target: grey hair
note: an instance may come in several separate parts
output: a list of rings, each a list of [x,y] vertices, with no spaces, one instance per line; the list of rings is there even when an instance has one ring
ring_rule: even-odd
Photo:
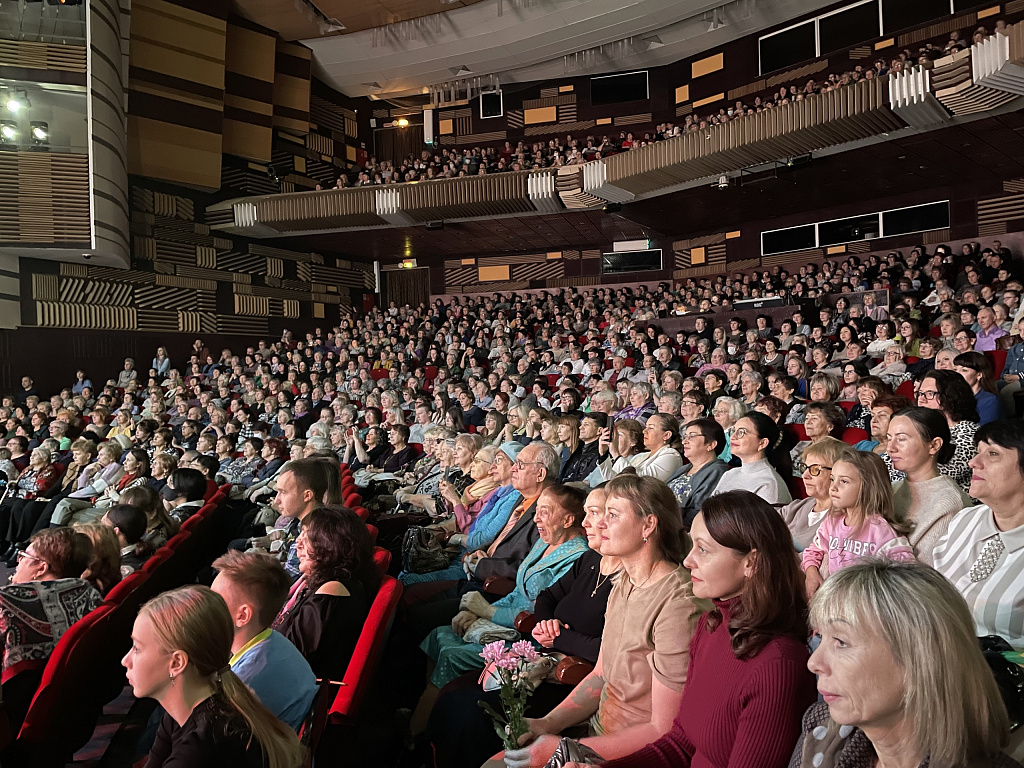
[[[318,451],[323,450],[333,450],[329,438],[318,435],[308,438],[305,444],[307,446],[312,446],[314,450]]]
[[[631,391],[634,389],[640,389],[645,393],[647,402],[651,400],[653,396],[653,389],[651,385],[646,382],[634,382],[631,387]]]
[[[545,483],[549,484],[557,481],[561,467],[561,460],[558,452],[549,444],[542,441],[538,441],[532,444],[539,446],[535,460],[543,466],[546,470]]]
[[[745,405],[738,399],[730,397],[720,397],[715,401],[715,406],[724,405],[729,409],[729,415],[732,422],[734,423],[744,416],[747,412]]]
[[[904,676],[903,710],[911,725],[907,730],[918,754],[927,755],[932,766],[981,764],[999,752],[1008,739],[1009,721],[998,687],[978,644],[971,612],[960,593],[941,573],[919,563],[901,563],[881,558],[866,558],[829,576],[810,604],[810,625],[818,630],[838,620],[863,629],[885,641]]]
[[[750,371],[745,371],[741,374],[740,379],[741,381],[745,380],[752,380],[760,387],[764,382],[762,375],[756,372]]]

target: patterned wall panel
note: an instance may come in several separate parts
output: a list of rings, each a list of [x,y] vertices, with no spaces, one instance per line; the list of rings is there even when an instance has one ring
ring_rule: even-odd
[[[64,278],[60,280],[59,301],[73,304],[77,303],[88,304],[106,304],[120,306],[128,306],[132,303],[133,289],[131,285],[73,278]]]
[[[56,245],[90,248],[92,239],[90,213],[88,156],[55,152],[8,151],[0,153],[0,245]]]
[[[36,302],[36,325],[41,327],[64,328],[87,328],[99,330],[137,330],[137,309],[130,307],[118,307],[100,306],[59,302]]]
[[[273,127],[301,134],[307,133],[309,129],[311,77],[311,50],[300,45],[278,41],[276,49],[274,89],[273,94]]]
[[[228,23],[226,38],[224,111],[224,152],[263,162],[270,161],[273,135],[272,126],[274,105],[275,59],[276,46],[274,33],[234,16]]]
[[[547,260],[525,264],[517,264],[512,267],[511,279],[518,281],[529,281],[555,279],[563,277],[565,269],[562,260]]]
[[[185,288],[152,285],[154,286],[137,286],[136,291],[136,302],[139,307],[147,307],[163,309],[175,309],[194,310],[198,309],[195,291]]]
[[[203,5],[203,12],[166,0],[134,0],[131,9],[131,30],[129,92],[129,173],[214,190],[220,187],[224,101],[227,0],[211,0]]]

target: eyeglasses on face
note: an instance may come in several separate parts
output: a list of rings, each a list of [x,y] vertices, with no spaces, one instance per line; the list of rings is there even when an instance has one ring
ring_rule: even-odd
[[[818,477],[823,472],[830,472],[833,468],[819,464],[809,464],[799,461],[794,464],[794,469],[801,474],[806,473],[813,477]]]
[[[939,395],[938,391],[934,390],[922,390],[918,392],[918,398],[924,400],[929,401],[933,401],[937,400]]]
[[[523,470],[526,466],[533,465],[538,465],[542,463],[538,461],[529,462],[525,462],[517,459],[514,463],[514,467],[519,470]]]
[[[732,435],[733,439],[741,439],[748,435],[752,433],[752,430],[745,428],[739,428],[734,431]]]
[[[699,432],[694,433],[687,433],[683,434],[681,438],[682,442],[694,441],[703,439],[704,435]]]

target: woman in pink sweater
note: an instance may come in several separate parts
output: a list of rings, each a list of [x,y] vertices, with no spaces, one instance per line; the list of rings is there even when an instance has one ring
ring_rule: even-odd
[[[867,452],[856,452],[833,465],[830,491],[832,510],[821,523],[810,546],[802,553],[801,567],[805,573],[805,582],[808,599],[813,596],[829,575],[868,556],[877,556],[899,561],[914,562],[913,551],[907,536],[912,527],[894,510],[891,484],[885,464],[877,455]]]
[[[679,711],[668,734],[631,755],[602,764],[607,768],[785,768],[799,735],[802,710],[815,700],[815,680],[806,668],[807,646],[806,605],[790,531],[775,510],[765,501],[747,491],[731,491],[706,499],[691,528],[693,547],[684,564],[690,569],[695,596],[713,599],[715,608],[701,617],[691,641],[688,677]]]

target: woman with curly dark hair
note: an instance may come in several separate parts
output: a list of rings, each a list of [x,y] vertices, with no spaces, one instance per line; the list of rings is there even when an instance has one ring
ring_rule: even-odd
[[[355,513],[344,507],[318,507],[305,518],[296,546],[301,576],[292,588],[288,601],[272,625],[299,649],[319,678],[342,680],[380,582],[372,560],[372,546],[367,528]]]

